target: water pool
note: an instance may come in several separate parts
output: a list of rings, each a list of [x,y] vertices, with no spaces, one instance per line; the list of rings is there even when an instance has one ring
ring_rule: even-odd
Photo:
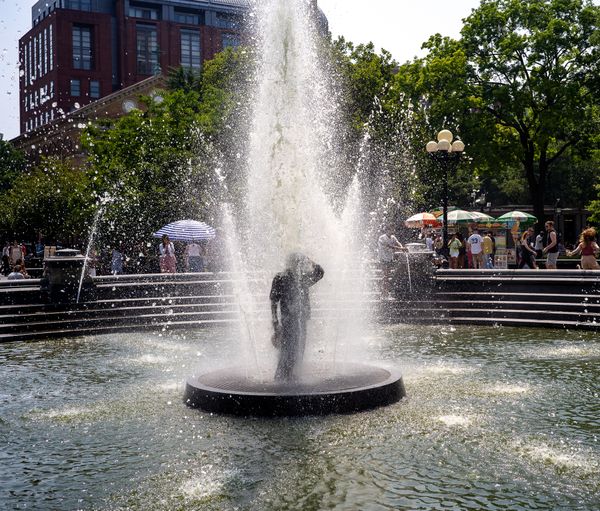
[[[19,342],[0,345],[0,482],[0,509],[172,510],[260,510],[535,509],[596,510],[600,508],[600,342],[595,334],[529,329],[398,325],[382,328],[365,341],[376,358],[400,364],[409,398],[396,405],[354,415],[289,419],[248,419],[208,415],[182,404],[184,381],[203,361],[224,357],[232,348],[225,331],[217,329],[168,334],[119,334],[37,342]]]

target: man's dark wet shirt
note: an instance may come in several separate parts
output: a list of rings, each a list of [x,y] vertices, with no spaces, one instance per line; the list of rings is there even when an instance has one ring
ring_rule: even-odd
[[[270,299],[272,303],[280,303],[280,309],[282,322],[289,318],[301,318],[305,320],[310,317],[310,308],[309,287],[313,285],[323,277],[324,271],[320,265],[313,264],[311,270],[298,272],[289,269],[276,275],[273,280],[270,295]]]

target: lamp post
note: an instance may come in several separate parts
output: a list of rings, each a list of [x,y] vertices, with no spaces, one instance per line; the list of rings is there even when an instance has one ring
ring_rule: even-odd
[[[444,129],[437,134],[437,142],[431,141],[426,144],[426,149],[430,157],[435,164],[442,168],[444,173],[443,182],[443,229],[442,233],[443,243],[443,254],[448,254],[448,175],[449,171],[453,172],[458,165],[461,156],[466,145],[459,139],[453,140],[453,134],[448,130]]]

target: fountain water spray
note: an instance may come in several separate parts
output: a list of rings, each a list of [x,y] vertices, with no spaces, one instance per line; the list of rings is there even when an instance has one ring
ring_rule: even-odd
[[[366,354],[359,341],[369,319],[364,297],[368,272],[362,270],[360,232],[361,191],[358,178],[349,190],[344,186],[335,152],[336,129],[341,125],[327,74],[319,59],[313,0],[265,0],[256,7],[258,61],[252,119],[247,150],[246,204],[240,210],[248,217],[233,219],[226,213],[228,231],[245,224],[230,252],[235,257],[233,291],[240,301],[242,325],[241,342],[255,350],[250,366],[226,368],[201,374],[188,381],[185,396],[188,405],[211,411],[237,414],[278,415],[318,414],[354,411],[395,402],[405,395],[402,380],[395,370],[364,364]],[[325,269],[325,277],[310,291],[316,304],[306,340],[307,351],[304,361],[290,380],[274,380],[271,322],[265,317],[270,279],[283,269],[287,255],[300,251]],[[338,216],[332,204],[347,196],[345,212]],[[245,273],[248,284],[240,286],[236,279]]]

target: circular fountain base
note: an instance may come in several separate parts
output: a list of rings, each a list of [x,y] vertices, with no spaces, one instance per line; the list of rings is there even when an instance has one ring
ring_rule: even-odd
[[[407,396],[401,376],[393,370],[362,364],[336,365],[335,372],[316,365],[305,365],[299,378],[292,382],[267,381],[263,382],[248,375],[244,368],[230,368],[204,373],[188,380],[183,401],[189,406],[209,412],[246,416],[287,416],[318,415],[352,413],[394,403]]]

